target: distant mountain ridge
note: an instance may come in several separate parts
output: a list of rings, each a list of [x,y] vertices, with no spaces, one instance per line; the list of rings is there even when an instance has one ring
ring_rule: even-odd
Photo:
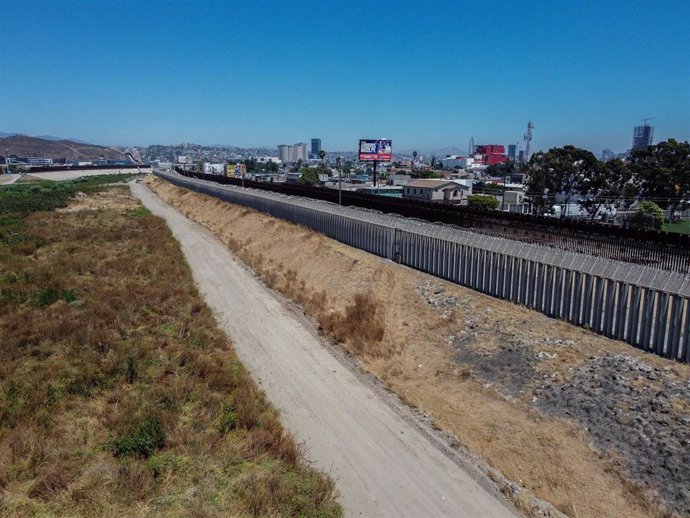
[[[37,138],[52,141],[68,141],[77,143],[82,144],[88,144],[88,142],[76,138],[72,138],[58,137],[50,135],[27,135],[22,133],[14,132],[0,132],[0,138],[4,138],[12,136],[23,136]]]
[[[108,159],[122,159],[125,150],[112,147],[100,146],[72,140],[55,140],[15,134],[0,139],[0,154],[10,156],[14,155],[18,157],[40,157],[45,158],[89,161],[101,158]]]

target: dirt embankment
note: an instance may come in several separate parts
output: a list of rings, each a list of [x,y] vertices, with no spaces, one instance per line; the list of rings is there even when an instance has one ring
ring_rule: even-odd
[[[293,224],[151,179],[150,186],[164,199],[220,236],[266,283],[296,301],[330,335],[361,362],[362,368],[378,376],[391,390],[433,418],[435,425],[451,433],[458,441],[516,482],[572,517],[658,517],[690,514],[688,441],[690,367],[668,362],[511,303],[500,301],[389,262],[337,242]]]

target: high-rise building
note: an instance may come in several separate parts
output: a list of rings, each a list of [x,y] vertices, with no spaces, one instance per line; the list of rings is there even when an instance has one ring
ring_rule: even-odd
[[[609,149],[604,149],[601,154],[600,160],[604,162],[606,162],[612,160],[616,157],[615,153]]]
[[[517,145],[509,144],[508,147],[508,160],[513,161],[515,161],[516,157],[516,155]]]
[[[291,146],[285,145],[278,145],[277,152],[278,150],[278,156],[282,163],[290,163],[292,162],[290,154],[291,148]]]
[[[297,162],[298,160],[307,161],[307,147],[306,143],[298,143],[293,146],[294,154],[293,161]]]
[[[312,138],[311,141],[311,154],[314,155],[314,158],[317,158],[321,150],[321,139],[316,138]]]
[[[284,163],[294,163],[300,160],[305,161],[307,160],[307,147],[306,143],[299,143],[292,146],[286,145],[279,145],[277,149],[279,159]]]
[[[648,146],[652,145],[654,127],[649,125],[645,123],[641,126],[636,126],[634,130],[632,148],[632,150],[648,147]]]

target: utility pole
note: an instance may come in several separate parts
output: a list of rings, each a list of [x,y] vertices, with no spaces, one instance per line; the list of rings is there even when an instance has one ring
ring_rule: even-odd
[[[336,159],[336,166],[338,170],[338,176],[339,182],[338,195],[339,193],[338,199],[338,203],[340,207],[342,204],[342,175],[341,166],[342,158],[343,157],[339,156]]]

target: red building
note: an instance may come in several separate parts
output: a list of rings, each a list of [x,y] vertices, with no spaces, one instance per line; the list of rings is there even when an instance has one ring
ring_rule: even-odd
[[[475,147],[475,154],[481,154],[481,163],[484,165],[493,165],[507,162],[507,156],[505,153],[505,147],[502,145],[497,145],[494,144],[490,145],[479,145]]]

